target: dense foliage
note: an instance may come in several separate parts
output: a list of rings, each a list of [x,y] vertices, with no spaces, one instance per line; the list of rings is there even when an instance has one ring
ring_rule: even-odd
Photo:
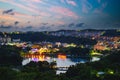
[[[120,36],[120,31],[114,30],[106,30],[104,34],[103,35],[103,36],[107,36],[111,37]]]
[[[89,57],[90,53],[89,55],[90,51],[90,49],[86,48],[76,47],[68,47],[64,48],[61,48],[59,52],[65,53],[65,54],[69,55],[73,56],[71,55],[76,56],[80,56],[83,57],[81,56],[85,57]]]
[[[45,41],[52,42],[57,42],[68,43],[83,44],[92,45],[96,44],[96,41],[88,38],[81,38],[77,37],[65,36],[58,36],[60,37],[56,36],[47,35],[41,32],[26,32],[28,33],[14,34],[15,33],[11,34],[7,34],[11,37],[13,38],[11,39],[18,39],[19,38],[23,41],[39,42]]]
[[[22,56],[21,58],[20,53],[21,49],[16,47],[17,46],[10,46],[2,45],[4,46],[0,46],[0,65],[6,66],[4,65],[8,66],[9,65],[17,66],[21,65],[22,60]]]
[[[66,75],[68,77],[72,80],[119,80],[120,78],[120,51],[113,51],[112,53],[107,56],[104,57],[99,61],[88,63],[82,64],[78,64],[74,66],[71,66],[67,72]]]
[[[55,71],[52,67],[56,65],[55,63],[48,63],[47,61],[39,62],[31,62],[25,66],[21,66],[19,69],[15,67],[15,68],[7,66],[1,66],[0,69],[0,80],[120,80],[120,51],[110,51],[108,55],[103,57],[100,61],[92,62],[90,62],[78,64],[74,66],[70,66],[68,70],[65,74],[56,75]],[[7,64],[12,66],[16,64],[17,65],[19,64],[15,61],[20,58],[16,57],[18,58],[8,58],[9,57],[16,55],[18,56],[17,52],[15,51],[19,50],[19,48],[7,46],[1,46],[0,49],[0,57],[1,55],[0,59],[4,59],[2,57],[6,58],[4,57],[8,56],[6,57],[10,60],[6,60],[9,61],[7,62],[12,64]],[[0,63],[0,64],[4,64],[2,63]],[[3,53],[4,51],[4,55]],[[10,51],[12,52],[9,52]]]

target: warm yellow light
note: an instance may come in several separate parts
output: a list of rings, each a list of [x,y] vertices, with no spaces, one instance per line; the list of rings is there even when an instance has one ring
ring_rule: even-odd
[[[58,57],[60,59],[65,60],[67,58],[66,55],[59,54]]]
[[[101,53],[96,52],[92,50],[91,53],[91,55],[101,55]]]
[[[109,71],[110,74],[114,74],[114,72],[113,71]]]

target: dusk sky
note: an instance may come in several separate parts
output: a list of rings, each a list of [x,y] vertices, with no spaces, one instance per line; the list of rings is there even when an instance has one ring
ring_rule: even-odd
[[[0,0],[0,31],[43,31],[47,30],[47,31],[63,29],[120,29],[120,0]]]

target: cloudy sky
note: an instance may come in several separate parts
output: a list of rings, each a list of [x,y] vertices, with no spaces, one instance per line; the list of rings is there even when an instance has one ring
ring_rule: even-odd
[[[50,30],[69,29],[119,29],[120,27],[120,0],[0,0],[0,31],[39,31]]]

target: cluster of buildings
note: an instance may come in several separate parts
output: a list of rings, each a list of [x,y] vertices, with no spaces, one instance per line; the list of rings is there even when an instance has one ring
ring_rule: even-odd
[[[53,43],[51,42],[39,42],[41,43],[32,44],[31,47],[31,51],[30,49],[29,53],[34,54],[35,53],[39,54],[46,53],[51,53],[59,51],[59,48],[64,47],[74,47],[78,46],[72,43],[71,44],[58,42]]]
[[[69,30],[62,30],[58,31],[46,33],[49,35],[58,36],[67,36],[80,37],[90,37],[88,38],[95,36],[99,36],[103,34],[105,32],[103,31],[90,31],[86,30],[84,31],[83,29],[83,31]]]
[[[22,41],[19,39],[12,39],[11,37],[7,36],[1,37],[0,35],[0,45],[7,45],[12,43],[16,43]]]
[[[120,49],[120,37],[111,37],[101,36],[97,38],[96,37],[97,43],[98,44],[94,45],[94,50],[109,50],[116,49]]]
[[[13,39],[4,32],[1,33],[0,31],[0,44],[7,43],[16,42],[20,42],[22,40],[18,39]]]
[[[120,37],[114,37],[102,36],[103,33],[104,35],[104,31],[96,31],[98,30],[94,31],[84,30],[80,31],[72,30],[62,30],[58,31],[54,31],[46,33],[47,35],[60,36],[64,36],[62,35],[66,36],[81,37],[93,39],[97,41],[97,42],[98,43],[93,46],[86,47],[89,45],[85,45],[82,47],[91,48],[89,49],[93,48],[95,50],[107,50],[116,49],[120,49]],[[2,35],[4,36],[0,36],[0,45],[5,45],[3,44],[10,45],[16,45],[17,47],[21,47],[25,48],[26,47],[31,47],[32,49],[31,51],[33,54],[34,50],[39,49],[39,52],[49,52],[52,50],[49,50],[54,48],[54,51],[58,50],[61,47],[76,47],[77,45],[73,43],[69,44],[68,43],[54,42],[56,43],[50,42],[40,42],[36,44],[34,44],[30,42],[23,42],[19,39],[13,39],[5,34]]]
[[[93,49],[96,50],[109,50],[116,49],[120,49],[120,37],[115,37],[101,36],[106,32],[104,31],[100,30],[102,31],[99,31],[95,30],[97,31],[85,30],[80,31],[74,30],[61,30],[59,31],[51,32],[47,35],[60,36],[71,36],[76,37],[89,38],[97,41],[97,44],[93,46]]]
[[[0,43],[7,43],[12,41],[11,37],[6,37],[8,36],[2,37],[0,35]]]

